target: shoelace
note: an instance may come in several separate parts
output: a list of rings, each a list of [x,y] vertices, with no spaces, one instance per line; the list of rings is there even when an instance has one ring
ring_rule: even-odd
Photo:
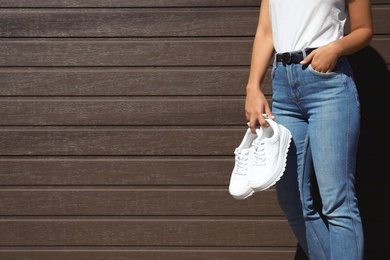
[[[265,166],[266,164],[265,153],[265,149],[264,142],[261,140],[258,141],[253,143],[253,145],[255,148],[254,153],[255,157],[255,161],[254,164],[258,166]]]
[[[235,165],[236,165],[234,173],[238,175],[244,175],[246,174],[249,151],[245,151],[247,150],[243,151],[237,152],[235,154]]]

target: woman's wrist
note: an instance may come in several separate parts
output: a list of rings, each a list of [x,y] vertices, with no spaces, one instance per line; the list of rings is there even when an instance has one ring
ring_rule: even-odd
[[[246,92],[259,91],[261,92],[260,84],[248,83],[246,87]]]

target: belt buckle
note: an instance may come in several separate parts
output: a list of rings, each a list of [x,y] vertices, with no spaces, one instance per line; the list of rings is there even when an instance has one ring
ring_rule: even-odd
[[[291,62],[291,53],[289,52],[284,52],[286,53],[282,53],[281,56],[281,60],[283,64],[287,64]]]

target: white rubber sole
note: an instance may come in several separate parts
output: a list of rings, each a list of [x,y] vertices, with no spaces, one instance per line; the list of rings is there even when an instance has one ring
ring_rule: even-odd
[[[287,156],[291,141],[292,136],[289,130],[283,126],[279,124],[280,132],[280,144],[278,161],[277,163],[278,169],[275,170],[276,174],[273,174],[267,181],[261,180],[262,183],[258,184],[259,183],[251,183],[251,186],[254,191],[262,191],[267,189],[276,184],[276,182],[280,180],[280,179],[283,175],[286,167],[287,161]]]
[[[232,197],[236,199],[241,200],[245,199],[251,196],[255,191],[249,186],[241,190],[231,190],[229,187],[229,191]]]

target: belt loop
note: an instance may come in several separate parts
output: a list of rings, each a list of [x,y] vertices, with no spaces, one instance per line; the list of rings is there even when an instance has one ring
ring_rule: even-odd
[[[279,53],[275,52],[274,56],[273,67],[276,67],[277,58],[277,54]]]
[[[304,49],[302,50],[301,50],[303,55],[303,59],[305,59],[307,57],[306,50]]]

